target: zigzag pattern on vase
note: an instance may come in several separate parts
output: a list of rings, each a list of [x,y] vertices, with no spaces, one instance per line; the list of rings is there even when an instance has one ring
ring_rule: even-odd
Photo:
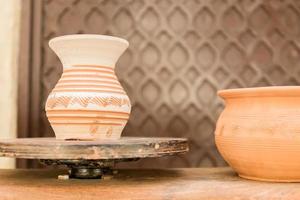
[[[125,105],[126,106],[130,106],[130,102],[129,99],[110,96],[111,97],[80,97],[62,96],[58,96],[60,97],[52,96],[54,97],[49,97],[49,98],[46,104],[46,109],[52,109],[58,106],[62,106],[66,108],[70,105],[78,104],[85,108],[86,107],[90,104],[94,104],[100,106],[98,107],[114,106],[118,106],[120,107]]]

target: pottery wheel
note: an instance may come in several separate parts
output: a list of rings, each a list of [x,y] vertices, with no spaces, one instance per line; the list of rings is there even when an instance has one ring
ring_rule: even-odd
[[[9,157],[31,159],[39,159],[43,164],[50,165],[65,165],[70,169],[69,172],[70,177],[75,178],[100,178],[106,174],[112,174],[112,169],[115,163],[119,162],[134,161],[144,158],[168,156],[188,152],[188,144],[187,139],[181,138],[151,138],[129,137],[122,137],[121,139],[113,140],[94,140],[90,141],[68,140],[58,140],[54,138],[20,138],[16,139],[0,140],[0,156],[5,157]]]

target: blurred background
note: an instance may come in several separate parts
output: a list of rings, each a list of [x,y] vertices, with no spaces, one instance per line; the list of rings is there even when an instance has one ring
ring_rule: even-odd
[[[54,137],[46,117],[44,107],[47,96],[62,74],[62,65],[48,46],[49,39],[60,35],[88,33],[113,35],[127,39],[131,45],[117,64],[116,73],[129,96],[133,106],[129,122],[123,132],[123,136],[169,137],[187,137],[190,142],[190,152],[183,156],[158,159],[149,159],[123,165],[120,167],[187,167],[222,166],[226,164],[218,153],[214,143],[214,130],[216,121],[225,104],[215,94],[220,89],[277,85],[300,85],[300,1],[296,0],[129,0],[14,0],[8,1],[0,0],[0,23],[2,28],[0,40],[1,65],[0,70],[0,81],[2,98],[0,99],[1,137]],[[21,160],[1,160],[1,167],[39,167],[38,162]]]

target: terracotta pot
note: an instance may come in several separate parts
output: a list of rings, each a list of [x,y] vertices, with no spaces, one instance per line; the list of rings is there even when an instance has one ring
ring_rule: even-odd
[[[226,106],[217,123],[217,127],[215,133],[215,138],[218,149],[224,158],[228,163],[241,177],[249,179],[268,181],[287,182],[300,182],[300,87],[294,86],[281,87],[268,87],[256,88],[234,89],[219,91],[219,95],[225,100]]]
[[[129,99],[119,82],[113,70],[118,59],[128,46],[128,42],[123,39],[109,36],[99,35],[88,35],[82,34],[80,35],[70,35],[58,37],[50,40],[49,45],[59,58],[63,65],[63,74],[48,98],[46,104],[46,113],[57,139],[115,139],[120,137],[122,131],[128,120],[131,107]]]

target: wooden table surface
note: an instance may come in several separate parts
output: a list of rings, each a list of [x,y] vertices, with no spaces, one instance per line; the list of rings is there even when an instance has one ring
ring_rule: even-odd
[[[240,178],[229,168],[199,168],[195,169],[180,169],[158,170],[119,170],[119,172],[113,179],[107,180],[80,180],[76,179],[62,180],[57,180],[57,175],[66,173],[65,171],[57,170],[0,170],[0,199],[29,199],[33,200],[40,199],[44,200],[67,199],[77,200],[78,199],[119,200],[158,199],[162,200],[177,199],[187,199],[191,200],[198,199],[221,199],[226,200],[249,199],[253,200],[264,199],[284,199],[295,200],[300,199],[300,183],[270,183],[245,180]]]

